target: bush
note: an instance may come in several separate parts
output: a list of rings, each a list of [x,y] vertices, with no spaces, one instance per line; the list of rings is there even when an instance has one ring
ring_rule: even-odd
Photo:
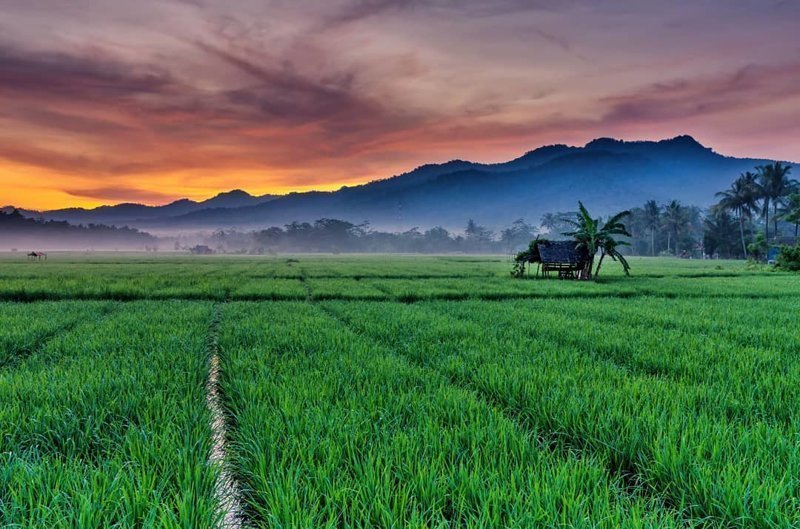
[[[800,271],[800,244],[793,246],[782,246],[779,254],[777,258],[776,266],[785,270],[796,271]]]
[[[751,258],[760,261],[764,260],[766,258],[768,247],[764,232],[759,232],[755,237],[753,242],[747,245],[747,250]]]

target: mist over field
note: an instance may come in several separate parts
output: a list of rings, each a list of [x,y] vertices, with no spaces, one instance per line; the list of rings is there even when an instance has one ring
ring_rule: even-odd
[[[229,191],[200,202],[183,199],[159,207],[133,203],[87,209],[75,208],[33,212],[6,206],[5,213],[26,216],[27,221],[7,216],[0,219],[0,248],[27,247],[73,250],[99,249],[181,251],[207,245],[214,251],[239,253],[326,252],[506,253],[525,246],[537,233],[559,238],[568,225],[546,225],[545,218],[570,216],[579,199],[603,217],[623,209],[639,208],[649,200],[663,205],[671,201],[695,208],[695,231],[702,231],[701,219],[710,216],[706,208],[715,202],[716,194],[730,185],[739,174],[771,162],[763,159],[743,159],[723,156],[686,135],[667,140],[630,142],[599,138],[582,147],[556,145],[539,148],[506,163],[484,164],[457,160],[443,164],[429,164],[397,176],[331,192],[294,193],[282,196],[252,196],[241,190]]]

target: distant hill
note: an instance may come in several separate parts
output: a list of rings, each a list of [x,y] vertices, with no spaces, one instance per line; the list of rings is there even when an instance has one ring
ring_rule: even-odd
[[[139,250],[158,247],[158,239],[149,234],[130,228],[93,224],[88,226],[71,224],[65,221],[46,220],[29,218],[15,210],[10,212],[0,211],[0,249],[20,249],[25,251],[50,250],[73,250],[100,249]]]
[[[237,208],[262,204],[276,197],[272,195],[253,196],[242,190],[237,189],[219,194],[209,199],[200,202],[187,199],[181,199],[162,206],[150,206],[133,203],[125,203],[112,206],[103,206],[91,209],[77,208],[69,208],[42,212],[27,210],[20,210],[22,214],[31,217],[39,216],[51,220],[63,220],[74,224],[101,223],[119,226],[128,225],[133,226],[146,220],[170,218],[208,209],[225,208]],[[9,212],[15,208],[5,207],[4,211]]]
[[[223,194],[204,202],[179,201],[165,206],[124,205],[85,210],[62,210],[42,213],[46,218],[126,224],[147,229],[182,231],[231,227],[255,228],[330,217],[356,222],[368,221],[375,227],[386,231],[440,225],[450,229],[461,229],[469,217],[494,229],[520,218],[536,223],[543,213],[574,209],[578,200],[583,200],[594,214],[603,214],[638,205],[651,198],[662,202],[675,198],[687,204],[707,206],[714,202],[714,193],[726,188],[742,172],[772,161],[764,159],[742,159],[723,156],[702,145],[688,135],[666,140],[629,142],[607,138],[596,139],[581,147],[558,145],[541,147],[511,161],[495,164],[483,164],[460,160],[423,166],[404,174],[331,192],[294,193],[278,197],[252,197],[241,191]]]

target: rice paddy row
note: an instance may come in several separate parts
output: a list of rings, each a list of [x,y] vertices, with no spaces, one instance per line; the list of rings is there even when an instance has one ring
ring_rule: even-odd
[[[120,305],[65,302],[34,309],[41,312],[30,329],[12,331],[17,338],[36,345],[13,363],[0,364],[0,491],[0,526],[24,528],[176,527],[211,527],[218,515],[213,490],[217,470],[206,463],[211,442],[204,386],[207,370],[204,339],[211,307],[203,303],[184,304],[143,302]],[[19,329],[20,307],[6,304],[0,307],[3,336],[8,328]],[[72,314],[81,322],[59,334],[51,334],[60,324],[58,314]]]
[[[219,395],[226,414],[227,464],[239,487],[246,524],[259,527],[787,527],[800,526],[800,375],[797,276],[751,271],[727,262],[728,271],[690,263],[668,274],[662,262],[642,260],[639,281],[625,281],[612,274],[604,282],[516,281],[500,275],[499,260],[441,261],[452,277],[419,279],[355,277],[343,277],[358,258],[327,259],[324,267],[276,260],[276,267],[302,267],[297,279],[235,276],[262,262],[178,261],[187,277],[144,273],[166,263],[142,258],[122,263],[108,275],[130,287],[152,281],[198,293],[192,278],[209,277],[207,285],[230,280],[217,298],[115,301],[111,299],[0,302],[0,527],[219,527],[225,514],[216,486],[221,469],[211,456],[214,440],[207,392],[210,353],[220,357]],[[298,282],[298,299],[248,301],[235,295],[251,282]],[[84,288],[92,288],[93,276],[81,276],[82,261],[52,267]],[[52,293],[70,295],[68,284],[43,275]],[[453,300],[440,296],[432,283],[464,297]],[[493,300],[491,296],[516,289],[527,294]],[[0,292],[15,275],[3,267]],[[381,263],[362,258],[377,274]],[[385,258],[385,269],[402,266]]]
[[[12,262],[7,255],[0,259],[0,301],[93,300],[129,301],[134,300],[268,301],[293,300],[379,300],[409,302],[429,300],[456,300],[473,299],[496,300],[605,297],[631,298],[636,297],[770,299],[800,297],[800,285],[795,274],[750,269],[737,262],[712,263],[704,261],[633,259],[634,276],[626,279],[610,265],[599,282],[509,280],[510,263],[507,258],[401,257],[377,257],[345,258],[306,256],[287,258],[220,257],[216,258],[161,257],[150,260],[120,258],[83,262],[72,256],[53,256],[49,262]]]

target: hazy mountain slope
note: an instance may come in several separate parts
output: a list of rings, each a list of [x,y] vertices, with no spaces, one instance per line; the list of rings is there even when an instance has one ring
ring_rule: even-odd
[[[520,217],[536,222],[544,212],[574,209],[579,198],[599,214],[639,205],[649,199],[664,201],[676,198],[688,204],[706,206],[714,202],[714,193],[727,187],[738,174],[768,160],[725,158],[686,136],[658,142],[625,142],[609,139],[597,139],[583,147],[551,146],[538,149],[507,163],[488,165],[459,161],[427,166],[394,178],[331,192],[292,194],[261,205],[230,210],[206,210],[157,221],[158,225],[178,228],[231,226],[248,227],[282,224],[294,221],[310,221],[323,217],[334,217],[357,222],[368,220],[375,226],[387,229],[402,229],[440,225],[450,228],[462,227],[468,217],[494,227],[505,225]]]
[[[209,199],[199,202],[186,199],[181,199],[162,206],[150,206],[132,203],[126,203],[113,206],[103,206],[91,209],[77,208],[70,208],[37,213],[45,218],[55,220],[64,220],[74,224],[87,223],[103,223],[119,225],[136,223],[143,220],[174,217],[197,211],[214,208],[236,208],[266,203],[276,197],[271,195],[253,196],[242,190],[221,193]]]
[[[646,200],[666,201],[675,198],[687,204],[707,206],[714,202],[714,193],[728,187],[738,174],[770,160],[740,159],[722,156],[685,135],[668,140],[628,142],[606,138],[595,139],[582,147],[556,145],[539,148],[511,161],[497,164],[483,164],[457,160],[441,164],[429,164],[398,176],[332,192],[294,193],[279,197],[253,197],[242,191],[224,193],[201,203],[184,200],[158,207],[124,205],[86,210],[64,210],[44,213],[45,217],[80,222],[101,222],[120,225],[125,224],[146,229],[180,231],[231,227],[254,228],[329,217],[359,222],[367,220],[376,228],[394,230],[441,225],[451,229],[461,228],[469,217],[494,228],[509,224],[519,217],[535,223],[543,213],[575,209],[578,200],[582,200],[598,215],[640,205]]]

